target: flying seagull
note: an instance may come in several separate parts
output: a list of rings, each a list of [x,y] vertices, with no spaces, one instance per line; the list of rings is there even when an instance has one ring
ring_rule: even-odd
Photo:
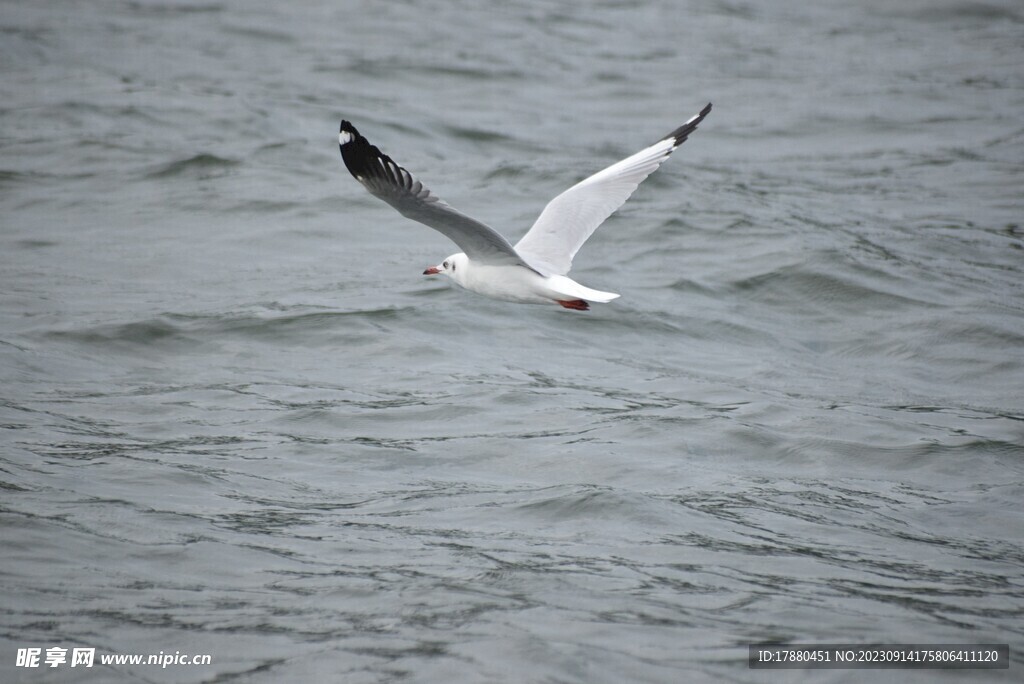
[[[425,270],[424,275],[444,274],[462,287],[493,298],[524,303],[556,303],[568,309],[587,310],[590,302],[607,303],[620,295],[588,288],[567,277],[574,255],[595,230],[628,199],[642,181],[660,166],[688,137],[712,109],[710,102],[704,109],[659,141],[583,180],[550,201],[525,236],[514,246],[492,228],[458,211],[437,197],[409,172],[369,142],[346,120],[341,121],[339,139],[341,155],[348,170],[370,193],[391,205],[404,216],[433,228],[451,239],[462,251]]]

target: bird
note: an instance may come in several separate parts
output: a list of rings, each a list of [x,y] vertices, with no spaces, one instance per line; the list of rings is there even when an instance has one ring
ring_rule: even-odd
[[[458,211],[431,192],[423,183],[372,144],[347,120],[340,121],[339,148],[347,170],[372,194],[392,206],[405,217],[424,224],[443,234],[463,250],[424,270],[423,275],[444,275],[465,289],[500,300],[522,303],[555,304],[570,310],[588,311],[590,303],[608,303],[621,295],[589,288],[567,277],[575,254],[596,229],[633,194],[637,187],[680,146],[712,110],[709,102],[700,112],[657,142],[573,185],[549,202],[526,234],[514,246],[495,229]]]

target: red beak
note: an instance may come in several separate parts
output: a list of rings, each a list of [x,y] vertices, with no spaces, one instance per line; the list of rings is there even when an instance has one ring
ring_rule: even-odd
[[[432,266],[423,271],[423,275],[435,275],[441,272],[437,267]]]

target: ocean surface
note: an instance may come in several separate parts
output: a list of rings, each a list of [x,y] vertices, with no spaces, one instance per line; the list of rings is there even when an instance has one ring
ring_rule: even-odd
[[[755,2],[732,0],[479,3],[467,0],[257,2],[238,0],[6,1],[0,7],[0,679],[5,682],[845,682],[1021,682],[1024,641],[1024,5],[1006,0]],[[336,132],[343,116],[452,205],[518,240],[548,200],[573,183],[667,134],[710,101],[715,108],[693,136],[579,252],[572,277],[622,298],[585,313],[489,300],[420,273],[458,249],[438,233],[405,219],[363,190],[341,165]],[[1009,671],[749,670],[748,643],[1009,643]],[[18,649],[95,648],[95,666],[18,666]],[[210,665],[103,665],[101,654],[210,654]]]

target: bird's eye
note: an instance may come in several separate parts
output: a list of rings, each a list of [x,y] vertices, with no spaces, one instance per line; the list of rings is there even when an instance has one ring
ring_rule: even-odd
[[[443,267],[447,269],[449,267],[449,263],[450,262],[446,261],[442,263]]]

